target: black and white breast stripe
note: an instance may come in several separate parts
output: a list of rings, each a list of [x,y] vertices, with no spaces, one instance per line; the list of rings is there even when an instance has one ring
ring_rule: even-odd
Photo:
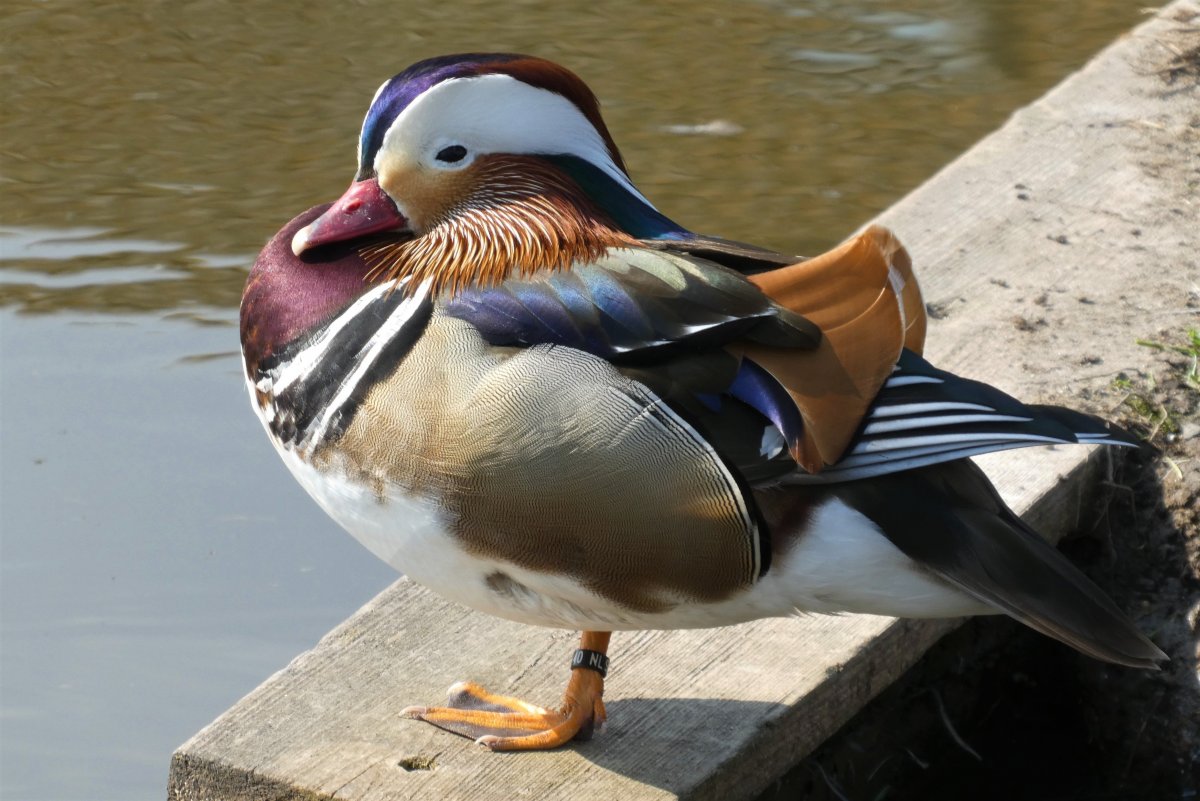
[[[823,483],[856,480],[1005,449],[1046,444],[1103,444],[1137,446],[1137,440],[1096,418],[1059,407],[1024,404],[995,388],[939,370],[915,354],[906,350],[872,406],[850,451],[836,464],[815,475],[800,473],[787,479],[799,483]]]
[[[317,445],[337,439],[346,429],[370,388],[391,373],[426,327],[432,313],[428,281],[408,295],[401,286],[388,283],[373,288],[325,325],[281,348],[259,366],[255,388],[269,399],[262,413],[270,432],[284,445],[310,453]]]

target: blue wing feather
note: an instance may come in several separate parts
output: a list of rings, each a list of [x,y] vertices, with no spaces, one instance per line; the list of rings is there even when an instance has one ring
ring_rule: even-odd
[[[800,439],[803,428],[803,422],[794,402],[784,388],[768,373],[752,361],[745,359],[742,364],[729,390],[729,394],[745,403],[768,419],[783,436],[784,440],[790,445]]]
[[[576,348],[610,360],[665,356],[667,349],[686,344],[696,347],[719,347],[742,337],[770,337],[770,343],[811,349],[819,340],[819,331],[809,321],[779,306],[740,275],[714,263],[647,250],[621,249],[594,263],[576,266],[571,270],[510,279],[493,287],[466,287],[446,301],[445,312],[473,324],[491,345],[531,345],[547,343]]]

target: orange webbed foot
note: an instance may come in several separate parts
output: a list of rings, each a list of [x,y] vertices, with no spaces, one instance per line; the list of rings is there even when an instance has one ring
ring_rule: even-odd
[[[451,686],[446,706],[440,707],[409,707],[400,712],[403,717],[422,720],[449,731],[471,739],[493,751],[528,750],[545,750],[558,747],[574,739],[584,740],[603,727],[606,717],[602,696],[607,659],[604,655],[610,636],[609,632],[584,632],[580,648],[572,662],[572,674],[559,709],[546,709],[513,697],[494,694],[473,683],[461,682]]]

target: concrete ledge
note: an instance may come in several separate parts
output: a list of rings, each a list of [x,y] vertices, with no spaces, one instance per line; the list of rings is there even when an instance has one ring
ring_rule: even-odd
[[[535,700],[557,702],[576,635],[516,625],[470,612],[402,579],[183,745],[172,759],[168,796],[179,801],[294,799],[750,798],[833,733],[956,623],[850,616],[773,620],[713,631],[616,634],[607,692],[611,725],[598,738],[551,753],[508,755],[486,753],[465,740],[396,715],[406,704],[438,702],[452,681],[469,678]],[[1200,115],[1194,74],[1169,85],[1162,67],[1196,42],[1200,8],[1193,2],[1176,2],[1124,38],[880,217],[908,245],[936,319],[931,324],[929,357],[939,365],[995,384],[1024,399],[1070,402],[1145,362],[1135,339],[1195,318],[1187,297],[1200,280],[1197,257]],[[1014,508],[1049,534],[1072,526],[1103,457],[1079,448],[1027,450],[988,457],[983,464]]]

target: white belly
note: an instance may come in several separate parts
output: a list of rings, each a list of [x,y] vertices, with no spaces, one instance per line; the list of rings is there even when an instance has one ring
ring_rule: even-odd
[[[375,555],[403,574],[452,600],[496,616],[529,624],[568,629],[619,630],[698,628],[731,625],[765,617],[788,616],[803,612],[853,612],[915,617],[972,615],[995,611],[923,571],[895,547],[862,516],[833,499],[813,515],[811,531],[754,586],[738,596],[711,604],[680,598],[675,608],[659,613],[643,613],[616,605],[567,577],[537,572],[467,553],[447,529],[435,501],[390,488],[381,499],[371,488],[348,479],[338,471],[319,471],[285,449],[279,451],[294,476],[329,515]]]
[[[445,524],[439,506],[430,499],[407,493],[396,487],[385,488],[382,498],[371,488],[348,479],[340,470],[317,470],[288,449],[278,449],[290,471],[327,514],[378,557],[403,574],[450,599],[495,616],[541,626],[572,629],[640,629],[650,627],[644,616],[617,606],[570,579],[526,570],[510,563],[479,557],[464,550]]]

